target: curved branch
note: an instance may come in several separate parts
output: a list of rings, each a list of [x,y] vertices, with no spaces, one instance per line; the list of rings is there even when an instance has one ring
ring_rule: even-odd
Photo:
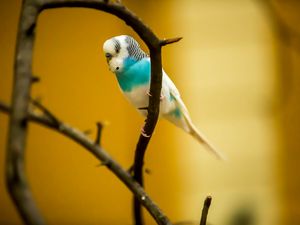
[[[122,20],[136,32],[141,38],[145,42],[149,49],[157,49],[160,44],[160,40],[153,32],[150,28],[143,23],[141,19],[128,9],[124,5],[117,1],[92,0],[36,0],[40,11],[48,9],[56,8],[69,7],[77,7],[88,8],[103,11],[111,14],[116,16]]]
[[[165,225],[169,225],[171,224],[167,217],[163,213],[159,208],[151,199],[146,193],[142,187],[135,181],[133,179],[128,172],[121,167],[103,148],[90,139],[82,132],[65,123],[58,119],[51,113],[51,117],[47,116],[45,113],[41,114],[32,111],[28,111],[28,120],[42,125],[46,127],[50,128],[57,132],[62,134],[71,139],[80,145],[92,154],[98,159],[112,172],[133,192],[136,197],[140,202],[146,208],[156,221],[158,224]],[[0,103],[0,110],[8,114],[11,114],[11,108],[7,105],[1,102]],[[39,108],[44,112],[45,107]]]

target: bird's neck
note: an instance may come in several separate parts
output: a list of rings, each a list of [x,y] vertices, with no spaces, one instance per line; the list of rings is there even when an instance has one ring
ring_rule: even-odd
[[[138,61],[129,58],[129,59],[124,60],[124,64],[123,69],[121,72],[117,72],[116,75],[118,81],[121,88],[124,92],[129,92],[133,89],[140,86],[148,84],[150,81],[150,62],[147,58]]]

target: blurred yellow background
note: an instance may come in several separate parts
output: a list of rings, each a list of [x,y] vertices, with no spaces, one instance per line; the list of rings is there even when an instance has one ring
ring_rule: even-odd
[[[299,3],[295,1],[272,1],[276,14],[260,1],[249,0],[129,1],[122,2],[143,19],[161,38],[184,36],[183,41],[163,48],[163,64],[165,70],[178,87],[195,123],[230,159],[226,162],[219,162],[191,137],[162,119],[158,124],[146,155],[145,167],[151,170],[151,174],[145,174],[146,190],[173,222],[186,221],[199,221],[203,200],[208,193],[214,197],[208,220],[211,224],[242,225],[300,224],[299,164],[300,160],[299,95],[299,48]],[[39,17],[35,43],[33,73],[41,78],[41,82],[33,86],[32,96],[41,98],[43,103],[62,120],[82,130],[92,129],[91,138],[95,137],[97,121],[106,121],[107,125],[102,138],[105,149],[127,169],[133,160],[135,146],[144,120],[122,96],[114,76],[108,69],[101,47],[105,40],[115,35],[126,34],[132,35],[140,41],[133,31],[117,18],[105,13],[84,9],[60,9],[43,12]],[[61,135],[37,125],[31,124],[27,143],[26,168],[32,192],[48,224],[64,225],[73,224],[91,225],[96,224],[132,224],[131,194],[120,181],[104,167],[98,167],[99,162],[82,148]],[[14,52],[18,20],[21,4],[20,0],[0,1],[0,100],[10,102],[12,84]],[[0,224],[22,224],[5,189],[3,173],[8,116],[0,114]],[[150,216],[146,215],[147,224],[155,224]],[[281,35],[291,30],[291,38]],[[289,28],[282,31],[282,26]]]

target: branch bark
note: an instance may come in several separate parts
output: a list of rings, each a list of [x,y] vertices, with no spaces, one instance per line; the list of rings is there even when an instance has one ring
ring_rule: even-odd
[[[6,185],[9,193],[23,220],[26,224],[36,224],[43,225],[44,221],[34,201],[28,185],[25,173],[24,159],[25,151],[25,144],[27,136],[27,111],[29,103],[30,88],[31,82],[32,50],[34,39],[34,29],[38,14],[38,9],[32,6],[33,2],[29,0],[23,2],[20,16],[15,57],[14,74],[14,81],[12,97],[12,103],[11,114],[9,122],[8,137],[6,153],[6,162],[5,166],[6,172]]]

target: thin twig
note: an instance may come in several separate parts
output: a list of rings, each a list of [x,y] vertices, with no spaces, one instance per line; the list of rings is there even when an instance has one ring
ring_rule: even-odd
[[[211,196],[207,196],[204,202],[202,212],[200,223],[200,225],[206,225],[207,217],[210,205],[211,205],[212,198]]]
[[[36,76],[32,76],[31,79],[32,84],[40,82],[40,78]]]
[[[40,101],[30,98],[31,103],[43,112],[48,118],[52,120],[54,124],[56,124],[57,127],[59,127],[60,122],[56,116],[45,107],[43,105]]]
[[[181,40],[183,37],[177,37],[175,38],[165,39],[161,40],[160,45],[163,46],[170,44],[175,43]]]
[[[90,140],[84,133],[59,120],[59,128],[56,123],[46,115],[37,113],[33,111],[28,111],[28,120],[42,125],[46,127],[50,128],[57,132],[62,134],[71,139],[80,145],[92,154],[98,159],[112,172],[133,192],[136,197],[140,202],[146,208],[156,221],[158,224],[165,225],[169,225],[171,224],[167,217],[164,214],[145,192],[139,184],[133,180],[131,175],[124,169],[100,146],[94,144],[94,141]],[[10,112],[10,107],[2,102],[0,102],[0,110],[8,115]]]
[[[97,127],[97,136],[96,134],[95,144],[100,146],[102,144],[100,143],[101,137],[103,126],[103,124],[99,122],[96,123]]]

